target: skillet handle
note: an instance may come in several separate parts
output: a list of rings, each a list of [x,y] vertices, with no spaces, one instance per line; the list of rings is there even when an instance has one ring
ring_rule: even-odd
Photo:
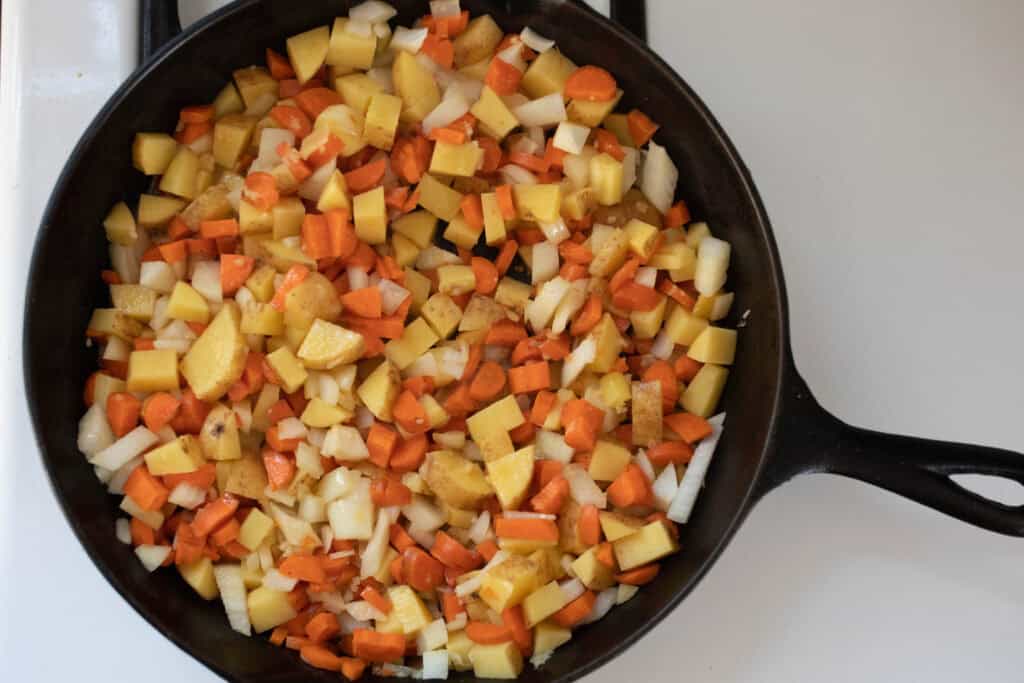
[[[163,46],[182,31],[178,10],[178,0],[140,0],[139,11],[140,30],[139,35],[139,64],[144,63]]]
[[[645,0],[610,0],[610,16],[611,20],[621,25],[643,42],[647,42],[647,28],[646,5]]]
[[[1024,484],[1024,454],[1001,449],[886,434],[850,426],[830,414],[819,405],[790,359],[784,390],[775,450],[761,480],[761,495],[798,474],[823,472],[849,477],[881,487],[973,525],[1010,536],[1024,536],[1024,506],[1011,506],[988,499],[964,488],[951,479],[950,475],[977,474],[1002,477]]]

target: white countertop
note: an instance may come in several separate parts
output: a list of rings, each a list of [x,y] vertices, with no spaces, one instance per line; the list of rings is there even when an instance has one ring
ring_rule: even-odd
[[[775,227],[789,284],[795,352],[799,367],[824,405],[855,425],[1024,450],[1021,430],[1024,324],[1022,312],[1024,233],[1020,226],[1024,43],[1019,39],[1024,3],[959,0],[849,1],[652,0],[650,41],[707,101],[751,168]],[[983,532],[865,485],[822,475],[793,480],[758,505],[716,567],[675,613],[632,649],[588,680],[634,680],[795,681],[1020,681],[1019,637],[1024,626],[1021,542]],[[128,0],[9,0],[4,3],[0,124],[6,143],[0,166],[0,224],[4,237],[0,348],[6,387],[0,402],[0,650],[6,680],[144,680],[148,683],[211,680],[215,677],[147,626],[112,590],[85,556],[58,511],[37,456],[20,391],[20,320],[27,265],[38,217],[66,155],[93,114],[134,65],[135,3]],[[1018,485],[987,481],[977,489],[1018,502],[1024,498]],[[218,0],[184,0],[183,17],[195,17]]]

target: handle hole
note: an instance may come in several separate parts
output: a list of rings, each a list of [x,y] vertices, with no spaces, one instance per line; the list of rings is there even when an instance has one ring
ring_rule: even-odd
[[[998,476],[974,474],[960,474],[949,476],[958,485],[984,498],[1010,506],[1024,506],[1024,485],[1014,480]]]

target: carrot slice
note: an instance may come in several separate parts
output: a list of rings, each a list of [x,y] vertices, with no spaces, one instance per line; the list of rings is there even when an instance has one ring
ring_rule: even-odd
[[[605,69],[590,65],[577,68],[565,82],[564,93],[567,98],[593,102],[604,102],[613,99],[617,92],[617,84],[613,76]]]

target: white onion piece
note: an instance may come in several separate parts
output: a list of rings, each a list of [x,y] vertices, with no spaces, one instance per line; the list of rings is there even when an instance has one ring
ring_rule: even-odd
[[[541,126],[530,126],[525,129],[526,137],[533,144],[536,154],[542,154],[546,147],[546,142],[544,130]]]
[[[262,585],[269,589],[281,592],[289,592],[294,589],[299,580],[286,576],[274,567],[265,573],[262,580]]]
[[[540,332],[546,327],[552,318],[557,308],[570,289],[571,283],[560,276],[552,279],[542,284],[536,298],[528,302],[525,308],[525,317],[535,332]]]
[[[718,321],[727,317],[735,298],[734,293],[721,293],[716,296],[712,306],[712,311],[710,317],[710,321]]]
[[[445,90],[445,97],[449,97],[454,96],[454,92],[458,92],[463,98],[472,103],[478,101],[481,95],[483,87],[483,83],[475,79],[465,77],[456,73],[450,76],[450,81]],[[448,77],[449,72],[442,71],[438,73],[438,81]]]
[[[138,426],[130,432],[97,453],[88,460],[92,464],[110,470],[117,470],[133,458],[139,455],[159,440],[156,434],[142,426]]]
[[[559,270],[559,252],[556,243],[549,241],[534,244],[532,253],[531,283],[535,285],[545,282],[555,277]]]
[[[168,502],[186,509],[193,510],[203,504],[206,500],[206,491],[187,482],[181,482],[174,487],[168,497]]]
[[[694,281],[694,285],[699,293],[705,296],[711,296],[717,293],[725,283],[731,255],[731,245],[727,242],[707,235],[701,242],[698,251]]]
[[[448,641],[448,632],[443,618],[438,618],[431,622],[426,626],[422,628],[416,638],[417,650],[421,654],[425,655],[446,645]]]
[[[469,359],[469,354],[468,345],[461,341],[457,346],[445,346],[440,350],[438,362],[438,369],[441,375],[451,377],[456,379],[462,376]]]
[[[634,279],[637,284],[651,288],[656,287],[657,277],[657,269],[645,266],[638,269]]]
[[[213,570],[215,580],[231,627],[236,631],[246,636],[251,635],[251,625],[248,614],[246,589],[243,581],[240,564],[215,564]]]
[[[595,603],[590,613],[581,623],[586,624],[595,622],[603,618],[616,604],[618,593],[617,588],[613,587],[600,592],[596,597]]]
[[[636,149],[629,147],[622,147],[624,156],[622,160],[623,168],[622,189],[624,193],[634,186],[637,178],[637,170],[639,155]]]
[[[502,513],[502,516],[509,519],[534,519],[554,521],[557,517],[552,514],[518,511],[509,510]]]
[[[549,39],[538,33],[529,27],[525,27],[520,34],[520,38],[525,45],[531,49],[539,53],[545,52],[555,46],[555,41]]]
[[[544,459],[555,460],[566,464],[570,463],[575,450],[565,442],[564,435],[559,433],[541,429],[537,431],[535,439],[536,454],[538,458]]]
[[[357,37],[366,38],[373,36],[373,27],[371,22],[351,18],[351,15],[349,19],[344,25],[344,32]]]
[[[93,467],[94,473],[99,481],[104,484],[108,482],[113,474],[113,472],[100,467]]]
[[[597,346],[596,341],[592,336],[588,336],[567,356],[563,364],[562,371],[562,386],[566,387],[573,383],[579,376],[588,364],[592,362],[596,358]]]
[[[144,567],[148,572],[152,572],[159,568],[169,555],[172,547],[163,545],[140,545],[136,547],[134,552]]]
[[[131,527],[130,520],[126,518],[118,518],[115,523],[115,536],[117,540],[126,545],[131,544]]]
[[[513,109],[513,113],[523,126],[538,126],[542,127],[555,126],[567,119],[567,115],[562,94],[557,92],[531,101]]]
[[[394,84],[391,69],[386,67],[376,67],[367,71],[367,76],[381,86],[383,93],[394,93]],[[394,45],[394,38],[393,36],[391,45]]]
[[[549,243],[556,245],[570,238],[570,232],[563,219],[559,218],[556,222],[550,223],[539,222],[538,226],[544,234]]]
[[[374,424],[375,418],[372,412],[365,407],[361,405],[357,407],[355,418],[355,426],[361,430],[367,430]]]
[[[626,602],[636,595],[639,591],[639,587],[637,586],[626,584],[619,584],[617,588],[617,593],[616,604],[620,605]]]
[[[386,22],[392,18],[397,14],[397,10],[387,3],[377,0],[367,0],[349,9],[349,16],[350,19],[372,23]]]
[[[464,448],[463,455],[469,460],[475,462],[482,462],[484,461],[481,449],[479,447],[475,442],[468,442]]]
[[[458,255],[432,245],[421,251],[417,259],[416,266],[416,270],[432,270],[444,265],[461,265],[462,262]]]
[[[559,587],[561,590],[565,599],[565,604],[570,603],[584,594],[587,590],[583,583],[578,579],[575,578],[559,583]]]
[[[324,523],[327,519],[326,504],[324,500],[317,495],[308,494],[301,497],[298,507],[298,516],[304,520],[313,524]],[[324,525],[321,529],[321,542],[325,547],[330,545],[329,540],[325,541],[325,536],[330,536],[333,540],[333,531],[328,525]]]
[[[655,475],[653,466],[648,458],[644,449],[640,449],[635,456],[634,461],[643,472],[649,483],[654,481]]]
[[[313,592],[307,591],[307,594],[312,602],[318,603],[323,606],[325,610],[337,616],[341,615],[346,606],[345,598],[339,592]]]
[[[407,377],[415,377],[424,376],[435,377],[439,374],[438,363],[434,354],[428,352],[418,358],[408,367],[403,371],[403,375]]]
[[[479,544],[485,541],[490,535],[490,527],[491,517],[489,511],[483,510],[476,518],[467,531],[467,536],[475,544]]]
[[[336,159],[332,159],[319,167],[299,186],[298,193],[301,198],[314,201],[318,200],[323,191],[337,167],[336,163]]]
[[[510,557],[509,553],[503,550],[499,550],[483,568],[470,578],[458,584],[455,589],[456,596],[465,597],[477,591],[481,587],[483,578],[486,573],[502,563]]]
[[[360,557],[360,572],[362,577],[372,576],[380,570],[389,546],[389,533],[392,522],[391,517],[385,509],[380,509],[373,533]]]
[[[664,468],[662,472],[656,477],[652,485],[653,496],[656,508],[662,511],[667,511],[678,489],[678,484],[675,466],[670,464]]]
[[[167,314],[167,307],[169,303],[169,296],[164,295],[158,298],[155,303],[153,314],[149,322],[151,329],[158,331],[168,324],[170,320]],[[177,275],[172,272],[172,275],[177,279]]]
[[[135,251],[134,246],[126,246],[111,244],[109,252],[113,269],[115,270],[123,283],[128,284],[138,283],[139,279],[141,259]]]
[[[533,173],[522,167],[514,164],[508,164],[501,167],[498,171],[502,179],[505,184],[524,184],[529,185],[538,184],[538,178]]]
[[[311,476],[315,479],[319,479],[324,475],[323,467],[320,461],[320,451],[304,441],[299,443],[295,451],[295,457],[297,469]]]
[[[663,329],[656,336],[652,344],[651,351],[651,355],[661,360],[666,360],[670,358],[675,346],[674,340],[670,336],[667,331]]]
[[[296,516],[276,503],[270,502],[268,506],[270,510],[270,515],[284,536],[285,540],[291,545],[319,547],[320,541],[318,536],[313,529],[310,523]]]
[[[164,523],[165,517],[161,512],[144,510],[133,500],[126,495],[121,501],[119,506],[121,510],[127,513],[149,527],[155,530],[160,530]]]
[[[277,150],[280,144],[284,143],[290,148],[295,146],[296,139],[295,135],[292,131],[281,128],[264,128],[260,135],[257,161],[261,162],[270,166],[271,168],[282,162],[281,156],[278,154]]]
[[[428,34],[428,28],[419,28],[411,29],[400,26],[394,30],[390,44],[390,50],[401,50],[415,54],[419,52]]]
[[[346,605],[344,609],[350,616],[358,621],[364,622],[368,622],[372,620],[382,620],[387,618],[387,615],[380,611],[369,602],[360,600],[351,602]]]
[[[589,127],[567,121],[562,121],[557,128],[552,143],[555,148],[574,155],[579,155],[583,150],[591,131]]]
[[[436,19],[458,16],[461,12],[460,4],[459,0],[431,0],[429,3],[432,16]]]
[[[391,316],[411,294],[408,290],[390,280],[383,279],[376,285],[381,292],[382,302],[382,310],[384,315]]]
[[[505,48],[495,56],[499,59],[514,67],[521,72],[525,72],[527,65],[522,56],[522,45],[517,41],[513,40],[512,44]]]
[[[317,381],[318,385],[318,394],[319,398],[330,405],[337,405],[341,397],[341,391],[338,383],[334,377],[328,373],[319,373]]]
[[[580,505],[592,504],[601,509],[605,509],[607,505],[606,495],[583,468],[578,465],[572,464],[563,467],[563,473],[570,486],[570,495]]]
[[[177,278],[171,265],[163,261],[149,261],[140,263],[140,272],[139,283],[162,294],[169,294],[173,289],[177,281]]]
[[[423,131],[428,134],[435,128],[443,128],[466,114],[470,108],[470,103],[462,93],[460,89],[449,88],[445,93],[445,97],[422,121]]]
[[[663,214],[667,212],[672,204],[678,179],[678,171],[664,147],[658,145],[652,141],[644,158],[641,182],[641,190],[650,202]]]
[[[334,469],[322,477],[317,488],[317,494],[327,502],[346,497],[354,491],[362,477],[361,473],[354,471],[342,466]]]
[[[448,678],[449,672],[449,656],[447,650],[441,650],[426,651],[422,655],[422,670],[421,677],[425,680],[443,680]]]
[[[369,452],[364,440],[358,429],[351,426],[335,425],[329,429],[324,439],[322,453],[338,460],[351,461],[360,461],[369,458]]]
[[[104,407],[100,402],[94,402],[79,421],[77,443],[78,448],[87,458],[91,458],[109,447],[116,441],[108,421]]]
[[[346,271],[349,282],[349,287],[350,291],[353,291],[365,288],[369,286],[369,279],[366,270],[357,266],[349,266]]]
[[[461,450],[465,447],[466,437],[464,432],[453,431],[447,432],[438,432],[434,431],[432,435],[434,441],[439,445],[447,449],[456,450]]]
[[[221,302],[223,299],[220,276],[220,261],[200,261],[194,265],[191,283],[192,287],[209,302]]]
[[[203,154],[211,151],[213,140],[212,134],[207,133],[192,141],[186,145],[191,151],[197,154]]]
[[[116,495],[120,495],[124,494],[124,486],[133,471],[144,462],[143,456],[139,455],[132,459],[116,470],[111,472],[107,481],[107,492]]]
[[[388,42],[392,33],[390,25],[385,22],[378,22],[373,24],[373,34],[379,39],[386,39]],[[391,53],[383,52],[375,56],[377,57],[384,57]],[[377,60],[375,57],[375,63]]]
[[[410,521],[410,527],[414,527],[427,532],[434,532],[446,523],[447,518],[443,511],[433,504],[429,499],[419,495],[414,495],[412,501],[401,508],[401,512]]]
[[[587,301],[587,290],[590,280],[585,278],[573,281],[568,292],[559,305],[551,322],[551,330],[553,334],[559,335],[567,329],[571,320]]]
[[[463,611],[456,615],[451,621],[447,622],[446,627],[449,632],[453,632],[464,629],[468,622],[468,614]]]
[[[586,187],[590,184],[590,176],[589,163],[590,155],[584,154],[568,154],[563,159],[563,171],[574,189],[580,189]],[[584,148],[585,153],[590,148]],[[594,250],[596,254],[597,249],[595,245]]]
[[[434,532],[423,529],[411,523],[407,530],[408,534],[421,545],[429,551],[433,546],[436,538]]]
[[[281,420],[277,425],[280,439],[304,439],[307,434],[307,427],[298,418],[292,417]]]
[[[701,488],[712,458],[722,434],[726,415],[722,413],[707,420],[712,426],[712,433],[698,444],[685,472],[676,494],[668,510],[667,515],[670,520],[681,524],[687,522]]]

